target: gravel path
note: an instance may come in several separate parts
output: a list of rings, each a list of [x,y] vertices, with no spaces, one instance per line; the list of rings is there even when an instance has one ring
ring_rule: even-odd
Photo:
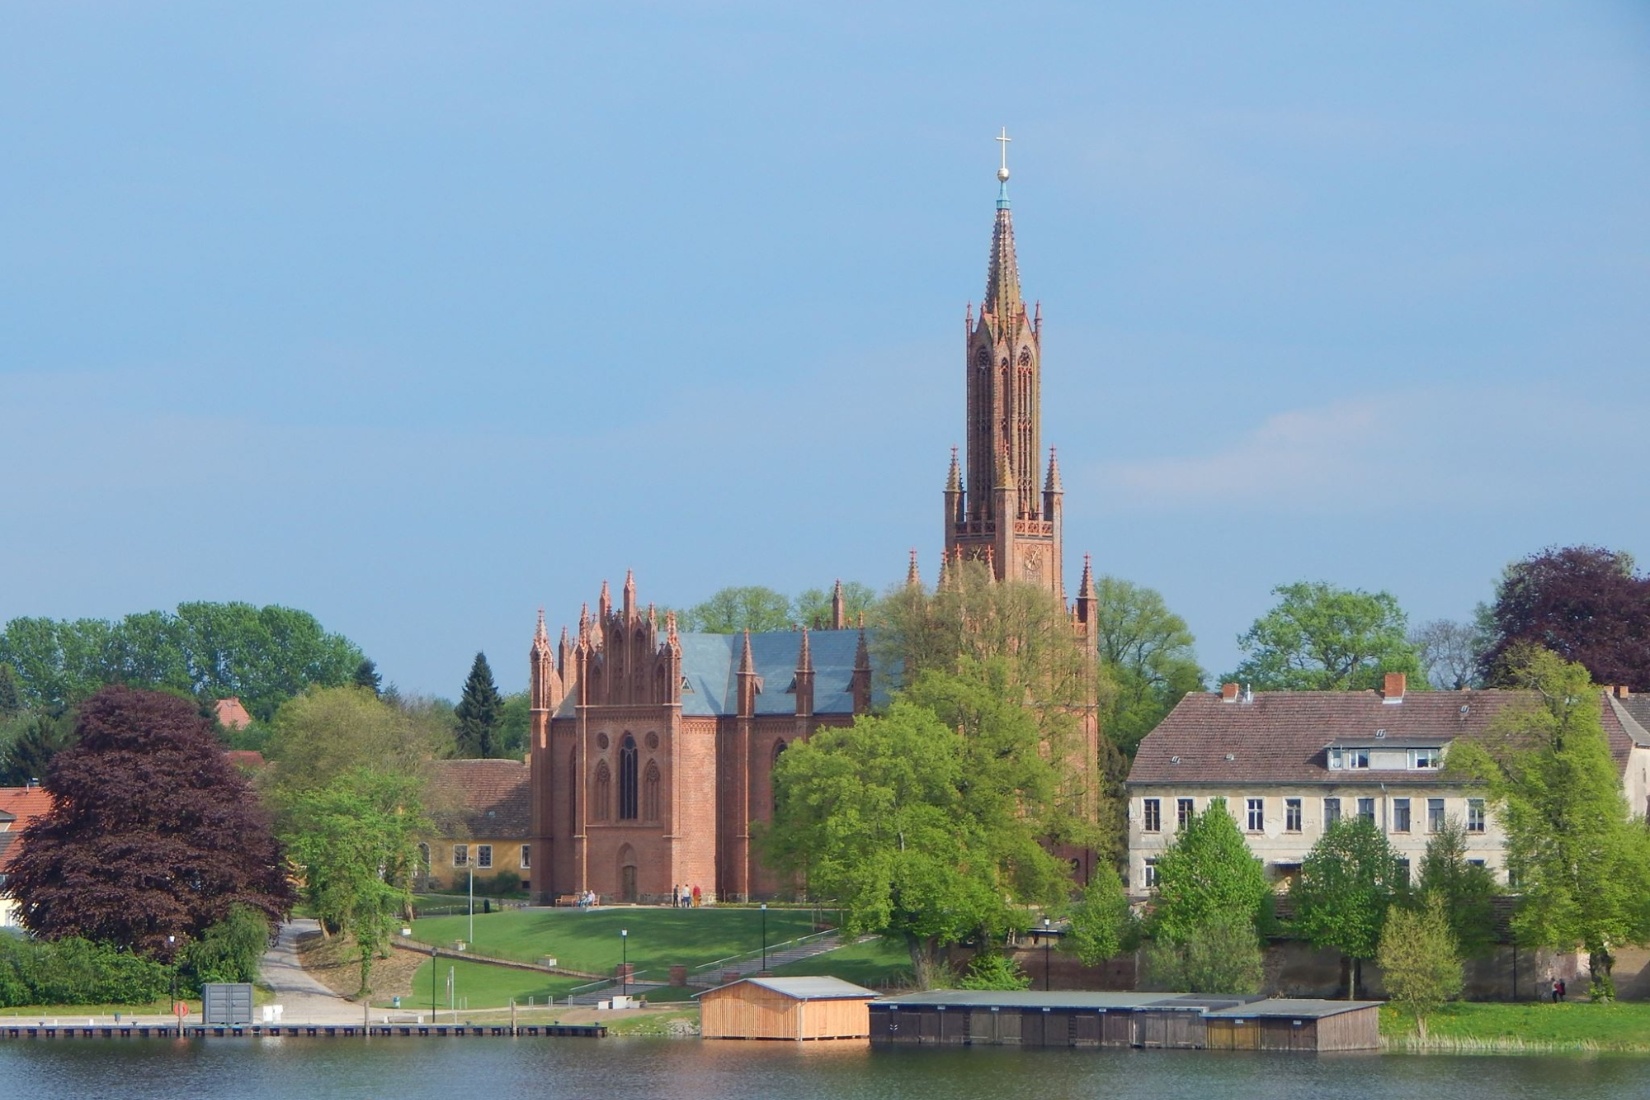
[[[274,992],[274,1003],[283,1006],[282,1022],[287,1024],[300,1023],[332,1024],[361,1023],[365,1019],[363,1007],[337,995],[303,969],[297,958],[296,943],[299,935],[320,930],[315,919],[296,919],[281,926],[277,943],[265,955],[262,962],[262,979]]]

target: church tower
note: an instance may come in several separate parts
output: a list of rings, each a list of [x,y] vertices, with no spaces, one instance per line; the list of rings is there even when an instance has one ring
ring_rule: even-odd
[[[1009,196],[1006,129],[997,140],[1002,144],[999,190],[985,293],[977,321],[970,305],[965,321],[966,359],[966,473],[954,450],[945,493],[947,561],[959,556],[987,560],[997,577],[1039,584],[1064,598],[1061,531],[1063,489],[1052,448],[1039,490],[1042,461],[1040,431],[1040,303],[1028,314],[1021,292]]]

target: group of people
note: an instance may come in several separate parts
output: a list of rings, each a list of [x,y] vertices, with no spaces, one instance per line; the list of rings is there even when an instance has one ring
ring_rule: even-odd
[[[1559,1003],[1565,1000],[1567,992],[1566,981],[1561,977],[1549,978],[1549,988],[1552,1003]]]
[[[702,898],[700,887],[696,885],[690,886],[678,884],[672,887],[672,904],[678,908],[696,908],[700,906]]]
[[[588,909],[594,907],[600,903],[597,894],[592,890],[587,890],[579,896],[577,903],[578,908],[583,909]]]

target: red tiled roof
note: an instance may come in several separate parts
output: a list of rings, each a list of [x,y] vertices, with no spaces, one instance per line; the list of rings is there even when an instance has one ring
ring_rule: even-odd
[[[431,805],[439,817],[443,809],[457,815],[470,836],[489,839],[530,839],[531,830],[530,767],[519,760],[466,760],[437,761],[432,764],[430,776]]]
[[[0,872],[4,869],[20,848],[20,835],[25,827],[35,818],[48,812],[52,805],[51,796],[40,787],[0,788],[0,808],[15,819],[5,825],[5,831],[0,833]]]
[[[214,708],[218,723],[224,728],[237,730],[244,729],[251,724],[252,718],[238,697],[233,696],[215,701]]]
[[[267,762],[262,753],[255,750],[227,750],[223,753],[227,761],[237,768],[247,771],[258,771],[267,766]]]
[[[1395,746],[1432,744],[1441,747],[1458,737],[1482,735],[1492,718],[1513,702],[1534,698],[1524,691],[1489,690],[1452,692],[1410,692],[1399,702],[1387,703],[1378,692],[1256,692],[1250,702],[1227,702],[1217,693],[1189,693],[1141,743],[1128,778],[1131,785],[1240,783],[1437,784],[1439,777],[1435,771],[1328,770],[1326,748],[1333,744],[1372,747],[1390,739]],[[1625,767],[1633,741],[1601,692],[1601,716],[1618,769]]]

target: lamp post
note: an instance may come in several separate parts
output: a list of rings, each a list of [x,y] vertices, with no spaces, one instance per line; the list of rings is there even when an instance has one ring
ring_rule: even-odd
[[[438,954],[436,946],[432,945],[431,949],[432,967],[431,990],[432,1003],[431,1024],[435,1023],[438,1009],[437,988]]]
[[[766,916],[768,907],[766,903],[760,904],[761,920],[762,952],[762,962],[761,969],[764,973],[768,970],[767,961]]]
[[[628,978],[627,949],[628,937],[628,929],[620,929],[621,941],[621,996],[627,996]]]
[[[1045,958],[1045,991],[1050,990],[1050,957],[1051,925],[1050,918],[1044,916],[1043,921],[1043,942]]]
[[[182,1016],[177,1013],[177,964],[175,948],[175,935],[169,934],[167,938],[169,954],[172,968],[171,983],[171,1010],[177,1019],[180,1035],[182,1024]]]
[[[469,869],[468,934],[469,942],[473,951],[474,931],[474,867],[470,864]]]

